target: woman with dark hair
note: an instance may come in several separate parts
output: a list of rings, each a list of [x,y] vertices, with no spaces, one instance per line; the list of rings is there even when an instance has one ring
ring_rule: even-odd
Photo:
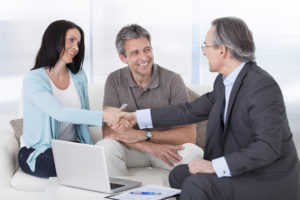
[[[116,115],[121,111],[115,108],[103,111],[89,111],[89,106],[87,86],[87,77],[82,69],[82,65],[84,58],[84,34],[81,28],[70,21],[60,20],[50,24],[43,35],[41,46],[37,55],[35,64],[31,71],[24,77],[23,84],[23,96],[24,110],[23,133],[21,140],[21,148],[19,151],[18,158],[21,169],[26,173],[39,177],[47,178],[52,176],[56,176],[56,172],[53,157],[51,145],[51,139],[56,139],[70,141],[74,141],[78,140],[82,143],[92,144],[92,142],[87,125],[102,126],[102,121],[113,123],[116,121]]]

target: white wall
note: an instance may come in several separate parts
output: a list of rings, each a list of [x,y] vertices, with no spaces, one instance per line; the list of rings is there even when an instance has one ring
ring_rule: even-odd
[[[0,0],[0,92],[0,114],[17,114],[17,104],[19,100],[23,77],[33,66],[36,55],[41,43],[41,39],[44,32],[48,25],[55,20],[66,19],[74,22],[83,28],[86,36],[85,40],[86,44],[86,53],[84,67],[89,73],[89,57],[90,53],[89,49],[90,29],[90,6],[89,1],[77,0],[67,0],[63,1],[59,0],[30,0],[26,1],[20,0]]]
[[[212,0],[208,1],[202,0],[109,0],[12,0],[0,0],[0,114],[8,114],[13,115],[17,113],[17,105],[21,88],[22,78],[32,66],[41,41],[42,34],[48,25],[54,20],[63,19],[71,20],[82,27],[85,33],[86,53],[84,67],[91,81],[95,83],[104,83],[108,74],[124,65],[119,59],[114,44],[116,35],[123,26],[133,23],[138,23],[149,31],[152,37],[152,45],[154,50],[155,62],[165,67],[180,73],[186,84],[196,83],[201,84],[212,84],[216,75],[209,72],[207,60],[202,54],[200,47],[212,20],[218,17],[229,16],[236,16],[244,19],[249,26],[253,33],[257,48],[256,55],[258,64],[274,76],[282,89],[286,103],[288,115],[292,129],[300,132],[300,126],[298,122],[300,118],[300,81],[298,77],[300,73],[300,15],[296,13],[300,7],[300,0],[245,0],[241,1],[235,0]]]
[[[133,0],[127,1],[121,0],[99,1],[95,0],[93,7],[93,18],[94,60],[94,75],[94,82],[104,83],[108,74],[113,71],[125,65],[120,60],[115,47],[115,39],[117,34],[122,27],[126,25],[136,23],[147,29],[151,35],[155,62],[165,67],[175,71],[181,74],[186,83],[190,82],[191,78],[192,28],[191,30],[192,18],[192,11],[191,13],[192,4],[191,0],[180,1],[168,0],[155,0],[149,1]]]

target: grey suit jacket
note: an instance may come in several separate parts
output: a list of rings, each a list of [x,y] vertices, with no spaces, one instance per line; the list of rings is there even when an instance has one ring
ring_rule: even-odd
[[[280,88],[274,79],[266,72],[256,65],[256,63],[248,62],[239,74],[234,84],[230,95],[226,119],[226,126],[222,128],[222,122],[221,118],[224,101],[224,87],[221,73],[215,80],[213,91],[201,96],[193,102],[189,103],[180,104],[168,107],[151,109],[152,122],[154,127],[194,123],[200,121],[208,119],[206,141],[204,158],[208,160],[224,156],[230,170],[231,174],[238,191],[236,195],[239,200],[239,195],[243,195],[243,199],[247,199],[243,194],[248,193],[249,200],[258,196],[252,196],[258,193],[262,199],[299,199],[300,182],[299,179],[299,160],[287,119],[283,97]],[[269,197],[270,193],[275,195],[274,198]],[[293,195],[289,198],[285,195]]]

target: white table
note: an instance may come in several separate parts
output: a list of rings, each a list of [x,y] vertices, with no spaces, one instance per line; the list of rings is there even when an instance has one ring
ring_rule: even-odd
[[[81,189],[70,187],[64,186],[59,184],[57,179],[56,177],[54,178],[50,178],[48,182],[47,186],[45,190],[45,198],[43,199],[50,200],[98,200],[105,199],[104,197],[111,195],[109,194],[108,194],[92,191]],[[163,186],[163,182],[161,178],[157,176],[156,177],[150,176],[146,178],[144,177],[128,176],[126,177],[115,177],[118,178],[123,178],[125,179],[138,181],[142,182],[142,185],[146,185],[150,184],[159,185]]]

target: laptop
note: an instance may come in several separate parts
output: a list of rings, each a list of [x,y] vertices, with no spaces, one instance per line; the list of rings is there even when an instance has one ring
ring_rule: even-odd
[[[140,186],[141,182],[134,181],[122,179],[109,178],[106,162],[105,156],[104,147],[73,142],[69,142],[60,140],[51,140],[54,159],[58,180],[60,184],[73,187],[89,190],[106,193],[115,193],[134,188]]]

